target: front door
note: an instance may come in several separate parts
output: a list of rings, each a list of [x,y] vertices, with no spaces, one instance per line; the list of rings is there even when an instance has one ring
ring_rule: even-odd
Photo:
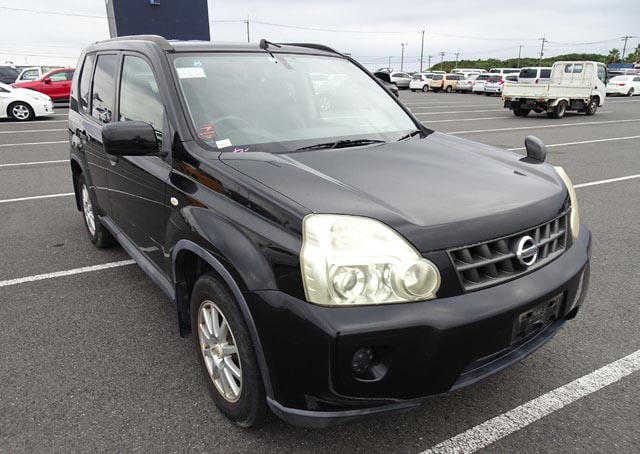
[[[54,100],[68,100],[73,76],[73,70],[64,69],[53,72],[49,75],[50,83],[46,84],[44,92]]]
[[[164,218],[165,188],[171,167],[168,154],[167,157],[151,156],[108,156],[109,160],[107,178],[113,219],[118,226],[143,254],[147,256],[161,271],[165,269],[163,248],[165,228]],[[160,146],[164,149],[169,149],[170,143],[162,144],[164,138],[168,142],[167,135],[162,135],[165,128],[165,114],[164,106],[152,68],[145,58],[131,54],[124,54],[120,62],[119,104],[117,111],[118,121],[143,121],[153,126]]]

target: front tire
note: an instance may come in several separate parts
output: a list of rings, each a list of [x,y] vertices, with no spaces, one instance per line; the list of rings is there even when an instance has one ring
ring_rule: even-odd
[[[429,87],[428,85],[424,85],[422,89],[422,91],[426,93],[427,92],[429,91]]]
[[[252,342],[241,312],[233,295],[214,273],[210,272],[201,276],[194,285],[191,300],[191,322],[195,349],[204,372],[209,393],[217,408],[230,420],[243,427],[257,426],[263,420],[267,412],[265,393],[259,368]]]
[[[108,248],[116,245],[117,241],[103,225],[95,212],[94,205],[89,191],[84,176],[80,175],[78,182],[78,187],[85,227],[89,236],[91,242],[98,248]]]
[[[445,90],[447,93],[451,93],[452,92],[452,88],[451,86],[447,86]]]
[[[28,121],[34,119],[35,115],[33,110],[30,105],[22,101],[18,101],[11,104],[8,108],[8,113],[11,118],[16,121]]]

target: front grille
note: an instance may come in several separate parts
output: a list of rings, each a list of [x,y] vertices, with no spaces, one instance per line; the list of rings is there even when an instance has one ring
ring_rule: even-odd
[[[567,238],[570,209],[557,217],[543,224],[521,232],[501,238],[459,248],[451,249],[447,251],[452,261],[464,292],[472,292],[499,284],[519,277],[544,266],[552,261],[562,254],[567,246]],[[518,241],[525,236],[530,236],[538,247],[538,255],[535,263],[528,267],[521,264],[517,259],[516,250]]]

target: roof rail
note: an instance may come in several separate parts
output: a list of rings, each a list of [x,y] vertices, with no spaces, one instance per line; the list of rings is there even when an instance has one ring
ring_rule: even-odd
[[[93,44],[97,44],[109,42],[123,41],[134,40],[147,41],[152,42],[156,44],[166,51],[171,51],[175,50],[173,46],[164,37],[157,35],[130,35],[126,36],[115,37],[110,39],[98,41]]]
[[[344,56],[344,54],[329,47],[321,44],[309,43],[277,43],[281,45],[300,47],[310,48],[312,49],[324,51]]]

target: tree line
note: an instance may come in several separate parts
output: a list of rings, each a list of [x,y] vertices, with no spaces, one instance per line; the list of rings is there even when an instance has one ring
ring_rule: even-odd
[[[511,58],[509,59],[493,59],[461,60],[457,63],[457,68],[482,69],[487,69],[501,67],[511,68],[540,66],[540,58]],[[621,53],[619,49],[613,48],[607,55],[590,53],[570,53],[542,59],[541,66],[550,67],[555,61],[594,61],[608,64],[613,63],[622,63],[621,58]],[[640,61],[640,43],[633,51],[624,56],[624,63],[635,63]],[[449,72],[456,67],[455,61],[446,61],[432,65],[431,70],[443,70]]]

